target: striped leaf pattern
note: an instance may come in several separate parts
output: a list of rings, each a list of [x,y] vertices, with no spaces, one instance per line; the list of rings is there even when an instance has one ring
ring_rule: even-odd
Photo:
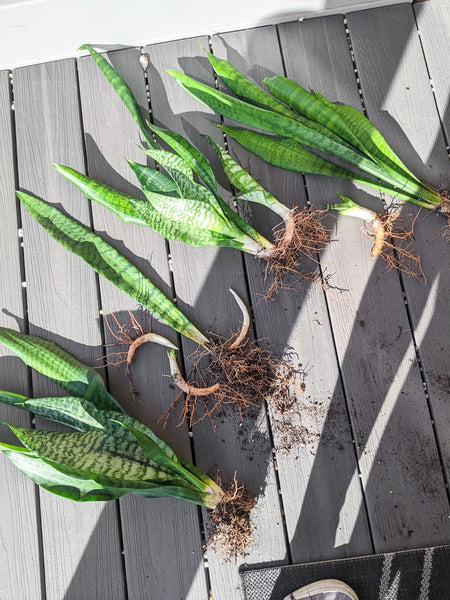
[[[120,411],[100,409],[93,401],[74,396],[31,399],[11,392],[0,391],[0,402],[20,407],[51,420],[71,426],[80,431],[76,433],[58,433],[20,427],[9,426],[23,446],[0,443],[0,450],[26,475],[45,489],[61,496],[79,501],[110,500],[131,493],[146,497],[176,497],[214,508],[223,496],[222,490],[206,475],[177,455],[145,425]],[[60,361],[60,348],[50,345],[44,367],[35,358],[36,337],[19,334],[23,343],[21,348],[13,344],[12,351],[17,349],[22,360],[44,374],[58,369],[48,368],[49,356],[53,356],[56,363]],[[82,389],[85,372],[79,368],[81,382],[77,382]],[[65,353],[70,362],[78,363],[70,354]],[[41,339],[44,348],[47,343]],[[87,372],[90,368],[82,365]]]
[[[138,125],[148,145],[151,147],[155,145],[151,132],[148,129],[140,108],[134,96],[129,87],[114,69],[102,55],[98,53],[88,44],[85,44],[80,47],[80,50],[88,50],[95,62],[119,96]]]
[[[91,400],[100,408],[104,408],[116,411],[121,409],[114,399],[107,391],[102,378],[98,371],[85,365],[54,343],[35,336],[27,335],[8,328],[0,327],[0,341],[20,358],[28,366],[34,369],[56,383],[70,394]]]
[[[57,241],[66,248],[81,257],[95,270],[151,312],[160,320],[187,337],[204,346],[208,340],[167,297],[124,257],[114,248],[97,235],[53,206],[47,204],[40,200],[22,192],[16,193],[24,206],[34,219]]]
[[[266,94],[224,60],[208,56],[219,77],[238,97],[233,97],[174,71],[168,71],[186,91],[218,113],[240,123],[287,139],[288,143],[269,136],[257,138],[251,135],[241,135],[239,142],[252,152],[254,148],[270,163],[301,172],[326,174],[352,178],[378,189],[384,190],[401,199],[429,208],[439,206],[441,201],[439,195],[417,179],[398,158],[372,124],[362,115],[350,107],[331,103],[316,92],[311,93],[289,79],[277,76],[264,81],[273,97]],[[292,140],[309,148],[325,153],[365,172],[371,177],[346,169],[340,170],[327,160],[318,161],[311,155],[296,150]],[[232,130],[237,140],[236,130]]]

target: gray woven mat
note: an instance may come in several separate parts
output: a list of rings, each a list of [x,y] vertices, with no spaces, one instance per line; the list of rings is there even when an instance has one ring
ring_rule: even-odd
[[[322,579],[340,579],[353,588],[361,600],[450,600],[450,545],[431,548],[354,558],[278,567],[258,569],[247,567],[241,569],[241,576],[246,600],[283,600],[286,595],[303,586]]]

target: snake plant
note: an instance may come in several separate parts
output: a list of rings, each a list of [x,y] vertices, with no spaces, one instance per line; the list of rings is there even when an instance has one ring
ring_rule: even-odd
[[[122,100],[137,123],[147,144],[145,151],[159,166],[159,170],[146,165],[128,161],[141,187],[145,200],[123,194],[64,165],[54,165],[57,171],[78,187],[89,199],[97,201],[125,221],[150,227],[169,240],[179,240],[194,246],[218,246],[235,248],[281,265],[283,250],[299,241],[299,236],[295,237],[295,229],[300,218],[297,212],[288,208],[267,191],[209,136],[204,136],[211,144],[219,157],[225,173],[233,187],[240,192],[238,197],[240,201],[259,203],[277,214],[285,223],[285,235],[272,243],[257,231],[228,206],[219,193],[215,176],[205,157],[180,134],[156,126],[143,119],[137,102],[126,83],[106,60],[90,46],[86,45],[81,47],[87,49],[102,72]],[[315,244],[311,217],[309,213],[303,217],[307,222],[307,233],[304,226],[302,238],[309,243],[297,243],[297,254],[314,255],[327,236],[319,223],[317,228],[320,245]],[[156,143],[156,137],[169,146],[171,151],[164,150]],[[293,264],[288,264],[284,270],[292,270]],[[194,174],[198,177],[202,183],[194,181]]]
[[[0,341],[32,368],[58,384],[71,395],[62,397],[32,398],[0,390],[0,402],[25,409],[50,420],[68,425],[78,431],[66,434],[8,425],[22,445],[18,446],[0,442],[0,451],[6,456],[26,475],[43,488],[60,496],[81,502],[116,499],[127,493],[143,497],[173,497],[183,499],[213,509],[224,499],[225,493],[214,481],[180,456],[143,424],[125,414],[113,397],[108,393],[98,372],[82,363],[54,343],[5,328],[0,328]]]
[[[226,126],[220,127],[224,132],[248,150],[273,165],[297,172],[334,176],[358,181],[397,198],[427,208],[448,211],[446,200],[437,192],[421,181],[409,170],[392,150],[379,132],[366,117],[350,106],[332,103],[316,91],[309,92],[291,79],[279,76],[264,79],[264,83],[270,93],[264,91],[234,68],[229,62],[207,53],[208,58],[218,77],[236,96],[231,96],[176,71],[168,71],[187,92],[221,115],[242,124],[264,132],[242,129]],[[348,166],[344,167],[331,161],[329,157],[337,159]],[[322,152],[326,158],[320,156],[313,151]]]
[[[213,386],[202,388],[187,383],[183,378],[177,365],[174,345],[167,339],[157,335],[151,340],[169,347],[168,355],[172,377],[180,389],[188,395],[186,402],[191,424],[196,407],[189,404],[192,397],[205,396],[213,398],[212,409],[206,406],[204,416],[209,415],[223,402],[236,404],[242,409],[264,399],[268,400],[283,383],[279,379],[280,369],[291,369],[287,362],[276,358],[269,352],[259,347],[254,340],[245,340],[250,322],[245,304],[234,291],[230,290],[244,315],[240,331],[229,340],[223,340],[212,334],[207,337],[142,273],[128,260],[102,238],[55,207],[24,192],[16,192],[26,211],[57,241],[65,248],[84,259],[93,269],[150,311],[153,315],[176,331],[197,343],[210,357],[210,375],[219,380]],[[182,418],[187,417],[184,411]]]

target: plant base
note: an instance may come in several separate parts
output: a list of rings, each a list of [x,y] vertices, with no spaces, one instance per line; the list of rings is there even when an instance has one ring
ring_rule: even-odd
[[[394,269],[423,280],[427,280],[422,270],[420,257],[412,251],[414,225],[420,212],[419,210],[413,220],[409,230],[403,228],[399,225],[401,218],[398,212],[395,211],[385,215],[379,215],[370,222],[369,229],[364,227],[363,231],[375,241],[371,251],[372,258],[381,257],[386,263],[388,270]]]
[[[305,257],[317,264],[317,254],[326,248],[329,236],[320,218],[326,211],[312,211],[307,208],[302,209],[292,209],[284,227],[279,228],[274,231],[275,248],[263,256],[267,261],[265,272],[265,279],[271,282],[266,294],[266,299],[273,299],[280,288],[287,287],[286,279],[291,273],[312,282],[320,282],[320,275],[317,271],[307,272],[299,270],[300,260]]]
[[[250,519],[250,510],[254,507],[256,500],[243,485],[239,485],[235,475],[231,485],[224,497],[210,514],[210,519],[207,525],[208,533],[208,541],[207,546],[213,549],[225,561],[244,557],[248,546],[252,538],[252,532],[253,528]]]

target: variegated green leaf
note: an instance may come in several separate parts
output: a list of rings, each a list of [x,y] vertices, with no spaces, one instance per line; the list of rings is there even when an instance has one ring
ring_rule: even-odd
[[[130,88],[103,56],[98,53],[90,46],[86,44],[80,47],[80,51],[84,49],[88,50],[94,60],[113,88],[117,93],[138,125],[149,147],[155,146],[155,143],[150,132],[147,127],[139,106]]]
[[[221,127],[225,133],[255,155],[269,163],[282,168],[296,172],[331,176],[354,180],[404,200],[414,202],[415,198],[388,184],[367,177],[357,172],[348,170],[322,158],[306,149],[293,139],[277,137],[263,134],[249,130],[227,127]]]
[[[172,179],[174,180],[173,173],[179,172],[186,178],[191,181],[193,181],[193,171],[187,162],[182,158],[172,152],[160,149],[153,149],[145,149],[144,152],[150,156],[160,165],[165,169]]]
[[[318,123],[307,118],[291,109],[271,96],[237,70],[236,68],[227,61],[208,53],[207,56],[216,73],[223,83],[237,96],[253,105],[271,110],[283,115],[289,117],[318,132],[340,143],[345,143],[335,132],[331,132]]]
[[[118,488],[114,488],[102,485],[94,481],[83,479],[65,474],[54,468],[43,460],[33,454],[26,448],[0,443],[0,451],[11,460],[14,465],[35,483],[39,485],[44,489],[59,496],[72,500],[80,502],[91,501],[107,501],[119,498],[126,493],[133,490]]]
[[[61,472],[82,479],[89,479],[106,486],[120,487],[140,489],[157,485],[177,485],[185,487],[190,487],[184,480],[168,472],[161,466],[154,463],[142,452],[136,442],[131,442],[126,438],[120,438],[97,431],[70,433],[60,433],[10,426],[13,432],[24,446],[37,456]]]
[[[244,200],[259,203],[271,209],[280,203],[277,200],[243,169],[241,165],[231,157],[229,153],[222,148],[209,136],[203,136],[210,142],[218,155],[225,173],[232,186],[237,190],[242,192],[239,197]]]
[[[150,202],[136,199],[133,204],[136,212],[143,219],[147,225],[169,240],[177,240],[191,245],[200,247],[209,246],[219,246],[233,248],[244,250],[244,243],[231,237],[181,222],[174,221],[165,217],[154,208]]]
[[[105,408],[113,410],[122,410],[111,395],[107,392],[102,378],[98,371],[81,363],[73,356],[65,351],[56,344],[34,336],[24,334],[8,328],[0,327],[0,341],[16,354],[24,363],[58,384],[70,394],[90,400],[100,408]]]
[[[178,196],[178,191],[177,187],[173,181],[161,172],[151,167],[130,161],[127,161],[130,166],[135,173],[143,190],[159,193],[170,196]]]
[[[98,182],[82,174],[71,168],[62,165],[54,164],[54,168],[68,180],[79,188],[84,195],[91,200],[95,201],[104,206],[125,222],[128,222],[142,225],[145,223],[135,213],[130,201],[132,197]]]
[[[341,142],[287,116],[252,105],[207,86],[183,74],[172,71],[168,71],[186,91],[220,114],[243,124],[293,139],[300,143],[330,155],[357,167],[373,176],[382,180],[398,193],[393,195],[411,194],[409,201],[432,209],[437,203],[437,196],[433,194],[427,189],[421,188],[408,177],[404,177],[399,174],[394,175],[358,150],[353,148],[346,142]]]
[[[150,311],[160,320],[187,337],[202,345],[206,344],[208,340],[166,296],[120,253],[97,235],[56,208],[22,192],[16,193],[24,206],[34,219],[42,225],[48,233],[67,249],[81,257],[100,274]]]
[[[204,182],[211,191],[217,191],[217,186],[215,178],[211,168],[204,156],[181,135],[166,129],[160,128],[147,122],[149,128],[168,144],[191,168]]]
[[[403,191],[424,198],[425,188],[421,183],[407,168],[395,154],[378,131],[365,116],[351,106],[335,104],[329,101],[317,92],[309,93],[297,83],[284,77],[277,76],[263,81],[273,95],[287,103],[298,112],[323,125],[330,131],[337,133],[339,136],[375,162],[385,171],[386,180],[401,187]]]

